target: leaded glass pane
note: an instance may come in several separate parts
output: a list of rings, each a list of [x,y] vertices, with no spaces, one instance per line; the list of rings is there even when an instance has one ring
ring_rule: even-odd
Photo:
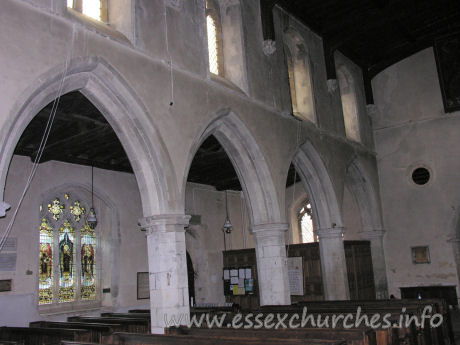
[[[99,0],[83,0],[82,5],[82,13],[92,18],[100,21],[101,19],[101,1]]]
[[[75,267],[75,233],[73,228],[68,220],[66,220],[59,230],[59,302],[72,302],[75,298],[75,281],[74,277]]]
[[[82,300],[96,300],[96,240],[95,231],[86,223],[83,229],[81,229],[81,286],[80,291]]]
[[[209,64],[210,72],[217,75],[219,74],[218,55],[218,41],[216,23],[214,19],[211,15],[207,15],[207,26],[208,44]]]
[[[53,274],[52,270],[53,264],[53,230],[46,219],[42,219],[40,227],[40,242],[39,265],[39,305],[47,304],[51,304],[53,297]]]

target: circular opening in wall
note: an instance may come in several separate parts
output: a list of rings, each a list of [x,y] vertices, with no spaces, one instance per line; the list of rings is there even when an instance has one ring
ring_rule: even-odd
[[[429,170],[423,167],[420,167],[413,170],[412,175],[412,179],[415,184],[420,185],[425,185],[430,179],[430,174]]]

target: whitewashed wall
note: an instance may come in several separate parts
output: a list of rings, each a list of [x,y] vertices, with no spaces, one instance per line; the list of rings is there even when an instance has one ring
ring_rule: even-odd
[[[398,296],[400,287],[437,285],[459,285],[452,243],[447,241],[455,236],[455,222],[460,202],[460,116],[459,112],[445,114],[444,112],[433,50],[428,48],[390,67],[375,77],[373,81],[373,87],[378,113],[373,120],[375,143],[378,156],[378,165],[385,226],[386,230],[385,245],[389,293]],[[415,185],[411,179],[412,169],[424,164],[433,172],[430,182],[423,186]],[[412,246],[429,246],[431,259],[431,264],[412,264],[411,251]]]

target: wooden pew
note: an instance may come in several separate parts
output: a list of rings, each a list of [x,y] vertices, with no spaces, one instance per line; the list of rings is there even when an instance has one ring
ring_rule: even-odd
[[[150,320],[143,318],[127,318],[107,317],[85,316],[75,316],[73,317],[68,317],[67,321],[78,322],[94,323],[111,324],[119,324],[124,327],[124,331],[134,333],[150,333]]]
[[[49,328],[72,329],[83,329],[88,330],[91,334],[90,341],[98,343],[102,342],[103,337],[115,332],[122,332],[128,330],[123,325],[119,324],[90,323],[82,322],[61,322],[39,321],[29,323],[29,327]]]
[[[166,329],[166,334],[175,335],[182,335],[205,336],[246,337],[262,339],[267,338],[302,339],[341,340],[345,340],[348,345],[376,345],[375,331],[371,330],[353,329],[325,329],[313,328],[291,329],[251,329],[215,328],[210,329],[206,328],[171,327]]]
[[[211,337],[207,336],[175,335],[134,334],[130,333],[114,333],[111,339],[104,344],[127,345],[175,345],[179,344],[184,345],[277,345],[281,344],[286,345],[346,345],[345,340],[328,340],[306,339],[272,338],[265,338],[261,339],[248,337],[231,337],[215,336]]]
[[[89,342],[91,335],[89,331],[81,329],[68,329],[46,328],[11,327],[0,327],[0,339],[3,341],[10,341],[21,342],[25,345],[32,345],[55,344],[59,343],[62,340],[72,340],[76,341]]]

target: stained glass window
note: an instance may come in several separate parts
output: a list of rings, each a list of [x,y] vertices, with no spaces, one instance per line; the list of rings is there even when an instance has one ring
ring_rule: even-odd
[[[53,230],[46,219],[42,219],[40,227],[40,243],[39,266],[39,304],[51,304],[53,297],[53,274],[52,270],[53,266]]]
[[[96,260],[96,237],[93,229],[87,224],[85,224],[81,231],[81,291],[80,295],[82,300],[96,300],[96,268],[95,264]]]
[[[74,248],[75,244],[75,231],[67,219],[59,231],[59,302],[72,302],[75,298],[75,281],[74,277],[75,269],[75,252]]]
[[[97,239],[97,228],[92,230],[86,221],[86,208],[80,200],[74,200],[68,192],[48,202],[48,208],[40,207],[41,219],[39,231],[40,242],[39,263],[39,305],[45,305],[83,301],[92,301],[97,300],[97,263],[96,259]]]

